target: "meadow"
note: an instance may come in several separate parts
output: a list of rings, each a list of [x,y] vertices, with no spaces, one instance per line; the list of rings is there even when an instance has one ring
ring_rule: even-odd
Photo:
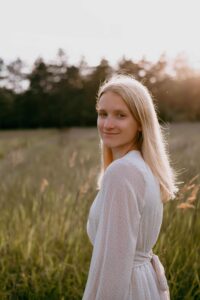
[[[0,261],[0,299],[16,300],[20,299],[41,300],[78,300],[82,297],[87,278],[92,250],[86,231],[86,224],[90,206],[96,195],[96,180],[100,165],[100,156],[98,135],[96,128],[73,128],[60,130],[49,129],[6,131],[0,131]],[[169,142],[169,149],[172,166],[178,171],[178,178],[180,182],[180,190],[175,200],[166,204],[164,208],[164,217],[160,235],[157,243],[153,250],[159,257],[165,267],[172,300],[195,300],[200,299],[200,197],[199,189],[200,179],[200,123],[181,123],[169,125],[166,129],[166,137]]]

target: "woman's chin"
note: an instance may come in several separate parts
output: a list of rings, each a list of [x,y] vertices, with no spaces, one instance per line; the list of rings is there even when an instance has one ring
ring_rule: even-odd
[[[109,148],[115,148],[117,145],[114,143],[104,140],[103,141],[104,145]]]

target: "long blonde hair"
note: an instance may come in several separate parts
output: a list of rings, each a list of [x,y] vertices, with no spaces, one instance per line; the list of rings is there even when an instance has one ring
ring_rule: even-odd
[[[96,106],[97,106],[101,96],[108,91],[111,91],[121,96],[124,101],[130,110],[133,116],[140,125],[142,130],[137,137],[137,145],[142,154],[143,158],[150,168],[155,176],[158,180],[160,185],[162,201],[165,202],[174,198],[178,189],[176,185],[176,176],[175,172],[170,165],[169,158],[166,147],[167,145],[161,124],[159,124],[156,112],[156,107],[148,90],[144,85],[129,75],[113,75],[110,79],[105,81],[100,87],[98,93]],[[101,171],[99,175],[98,182],[99,187],[100,187],[103,174],[108,166],[112,163],[113,159],[111,149],[104,145],[101,139],[100,143],[101,149]]]

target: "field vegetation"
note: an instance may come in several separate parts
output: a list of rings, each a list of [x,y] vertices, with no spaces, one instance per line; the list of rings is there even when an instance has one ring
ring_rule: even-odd
[[[60,130],[52,129],[42,130],[0,131],[0,272],[0,299],[16,300],[20,299],[59,300],[78,300],[82,298],[90,263],[92,248],[86,233],[86,225],[89,209],[96,193],[96,178],[100,167],[98,134],[95,128],[73,128]],[[175,201],[171,201],[165,205],[163,223],[159,239],[153,251],[158,254],[165,267],[170,287],[171,299],[176,300],[195,300],[200,299],[200,199],[199,192],[200,180],[198,176],[200,172],[200,123],[182,123],[169,125],[167,136],[172,164],[179,174],[180,190]]]

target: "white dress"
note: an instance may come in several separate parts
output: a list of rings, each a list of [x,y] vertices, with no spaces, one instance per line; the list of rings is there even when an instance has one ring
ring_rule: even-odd
[[[112,162],[106,170],[103,177],[101,188],[91,206],[87,223],[87,232],[90,240],[93,246],[93,249],[89,272],[83,297],[82,300],[159,300],[170,299],[168,286],[163,267],[158,257],[152,252],[152,248],[156,243],[161,227],[163,215],[163,204],[161,201],[159,183],[144,160],[140,152],[136,150],[132,150],[122,157]]]

